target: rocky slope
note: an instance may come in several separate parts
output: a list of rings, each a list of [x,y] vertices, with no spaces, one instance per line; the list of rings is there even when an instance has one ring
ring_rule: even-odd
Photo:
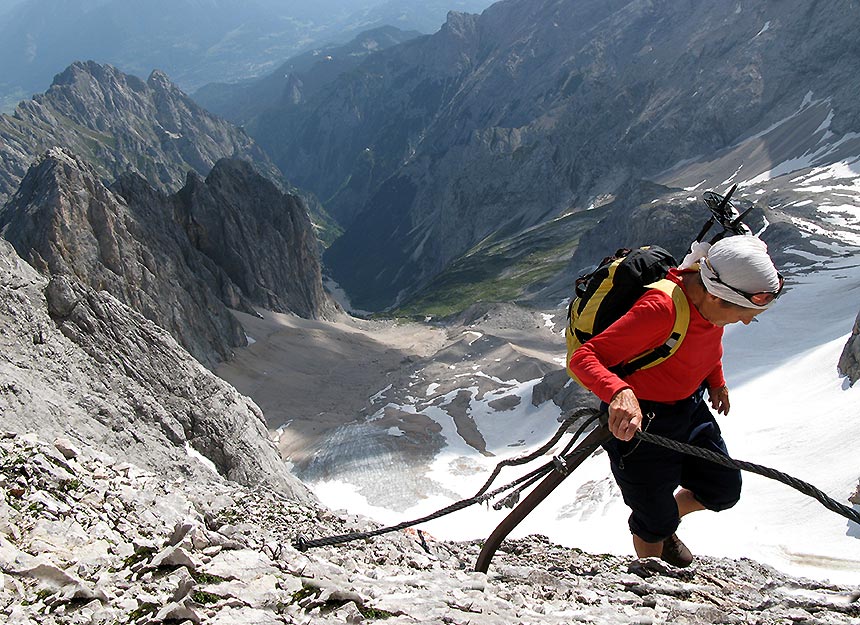
[[[111,182],[120,175],[129,171],[137,173],[162,190],[175,191],[183,184],[188,169],[205,176],[217,160],[224,157],[242,158],[251,162],[267,177],[279,181],[281,175],[262,151],[246,133],[201,108],[169,81],[164,73],[155,70],[146,81],[123,73],[111,66],[88,62],[76,62],[55,77],[53,84],[45,93],[21,102],[12,114],[0,116],[0,203],[11,196],[30,165],[45,151],[55,146],[66,147],[91,163],[106,182]]]
[[[260,409],[193,359],[166,332],[106,292],[96,290],[65,274],[48,280],[19,258],[10,244],[0,238],[0,319],[3,329],[0,339],[0,410],[5,428],[38,433],[44,437],[67,437],[75,444],[96,444],[99,450],[168,476],[201,476],[210,470],[188,456],[192,451],[208,458],[221,475],[246,484],[266,483],[298,497],[307,497],[305,489],[289,473],[269,440]]]
[[[303,203],[295,196],[286,196],[244,162],[221,160],[205,180],[191,173],[185,186],[172,197],[159,192],[137,175],[127,173],[109,191],[93,168],[66,150],[52,149],[31,169],[14,196],[0,211],[0,233],[17,248],[18,253],[46,275],[69,275],[99,290],[105,290],[170,333],[197,358],[208,364],[229,358],[233,347],[247,344],[243,330],[227,307],[253,311],[253,305],[312,317],[320,313],[324,305],[316,240]]]
[[[277,163],[288,166],[295,183],[315,191],[344,225],[356,224],[326,252],[326,263],[359,308],[379,309],[401,301],[487,237],[521,233],[562,215],[602,204],[607,196],[626,201],[618,192],[630,179],[651,179],[675,187],[681,176],[664,174],[676,165],[713,155],[748,138],[746,166],[725,172],[715,166],[679,187],[695,186],[704,180],[721,189],[731,179],[752,181],[775,166],[807,154],[806,163],[827,166],[860,153],[854,134],[859,111],[852,95],[854,46],[849,34],[860,18],[857,7],[848,2],[823,5],[812,0],[796,0],[778,5],[762,1],[700,5],[623,0],[604,2],[506,0],[493,5],[480,16],[453,14],[438,33],[372,55],[357,71],[343,77],[303,105],[262,121],[255,132]],[[769,132],[800,109],[804,112],[776,132]]]
[[[166,480],[129,463],[59,439],[52,444],[29,434],[5,433],[0,440],[0,490],[0,612],[9,624],[110,622],[153,623],[337,624],[377,622],[397,624],[481,623],[487,625],[597,623],[755,623],[774,625],[789,622],[848,624],[860,617],[857,590],[787,577],[749,560],[733,561],[703,558],[684,571],[653,561],[594,555],[554,546],[539,536],[505,543],[486,574],[471,572],[480,547],[474,543],[441,543],[424,534],[404,533],[301,553],[290,544],[298,533],[314,537],[372,528],[366,521],[288,499],[268,489],[251,489],[215,480]]]
[[[848,377],[852,385],[860,379],[860,313],[858,313],[851,335],[845,346],[839,361],[838,366],[840,373]]]

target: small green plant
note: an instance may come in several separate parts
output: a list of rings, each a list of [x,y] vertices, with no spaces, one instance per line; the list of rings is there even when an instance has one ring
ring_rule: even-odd
[[[191,593],[191,597],[193,601],[202,605],[215,603],[221,600],[220,596],[215,594],[203,591],[195,591]]]
[[[61,492],[66,493],[76,490],[81,487],[82,483],[79,479],[73,478],[74,479],[61,480],[59,487]]]
[[[27,507],[27,512],[34,514],[38,514],[45,509],[45,505],[40,502],[36,501],[30,503]]]
[[[37,599],[39,600],[43,600],[52,595],[53,591],[49,589],[44,589],[44,588],[39,590],[36,594]]]
[[[313,596],[318,592],[314,589],[309,587],[304,587],[296,591],[292,596],[291,603],[298,603],[309,597]]]
[[[149,614],[155,613],[159,607],[156,604],[147,602],[141,604],[134,610],[129,613],[128,623],[132,623],[140,619]]]
[[[146,560],[155,554],[155,548],[146,546],[143,546],[136,548],[134,553],[123,560],[123,568],[130,568],[138,563]]]
[[[365,606],[358,604],[357,606],[358,610],[364,618],[373,619],[386,619],[396,615],[395,614],[381,609]]]
[[[193,571],[191,574],[193,579],[199,584],[217,584],[228,581],[227,579],[219,576],[203,572]]]

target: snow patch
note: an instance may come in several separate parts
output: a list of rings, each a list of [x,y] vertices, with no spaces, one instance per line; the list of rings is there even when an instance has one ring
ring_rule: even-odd
[[[195,459],[201,463],[215,475],[219,475],[216,465],[208,458],[199,452],[191,446],[190,442],[186,441],[185,445],[185,449],[188,456]]]
[[[769,30],[771,23],[771,21],[767,21],[761,29],[753,38],[754,39],[758,37]]]
[[[370,403],[375,403],[381,400],[385,395],[392,387],[394,385],[390,384],[369,398]]]

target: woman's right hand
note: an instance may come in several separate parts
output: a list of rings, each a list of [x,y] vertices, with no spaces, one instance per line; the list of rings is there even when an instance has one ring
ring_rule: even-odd
[[[612,434],[620,440],[625,441],[632,439],[636,432],[641,428],[642,414],[639,402],[631,388],[624,388],[614,396],[609,404],[609,428]]]

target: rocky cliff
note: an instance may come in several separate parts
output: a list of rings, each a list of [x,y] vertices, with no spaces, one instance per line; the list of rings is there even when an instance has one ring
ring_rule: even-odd
[[[268,438],[260,408],[200,365],[165,331],[105,291],[92,289],[69,274],[46,279],[23,261],[6,241],[0,239],[0,319],[4,330],[0,337],[0,406],[4,428],[51,438],[64,436],[76,445],[96,445],[99,451],[119,457],[166,476],[204,476],[211,470],[188,454],[195,453],[209,459],[219,475],[249,485],[266,483],[300,498],[308,498],[305,489],[289,473]]]
[[[183,226],[192,245],[215,263],[253,304],[277,312],[291,312],[303,317],[316,317],[326,304],[322,286],[317,240],[304,202],[297,196],[282,193],[273,183],[255,172],[252,166],[244,161],[224,159],[218,162],[205,179],[191,172],[185,186],[174,196],[175,218]],[[231,289],[221,297],[232,305]]]
[[[452,14],[439,33],[381,51],[307,101],[254,131],[277,163],[288,166],[295,183],[315,191],[344,225],[355,224],[325,255],[327,265],[361,308],[387,307],[423,285],[478,243],[501,233],[518,233],[599,203],[632,179],[654,180],[680,187],[770,179],[811,165],[827,166],[860,152],[853,132],[860,114],[853,94],[855,47],[850,33],[860,20],[860,9],[849,1],[825,4],[811,0],[795,0],[777,5],[759,0],[741,4],[558,0],[525,1],[498,2],[479,16]],[[676,164],[704,159],[698,178],[663,175]],[[745,151],[717,168],[708,158],[747,140]],[[767,188],[760,200],[779,202]]]
[[[88,62],[76,62],[56,76],[49,91],[20,103],[12,114],[0,116],[0,204],[11,195],[31,164],[45,151],[55,146],[64,146],[91,163],[107,183],[129,171],[137,173],[162,190],[173,191],[182,186],[188,169],[205,176],[217,160],[224,157],[242,158],[254,163],[258,170],[276,181],[281,175],[262,151],[246,133],[201,108],[169,81],[164,73],[155,70],[146,81],[123,73],[111,66]]]
[[[46,275],[69,275],[97,290],[104,290],[168,331],[197,358],[208,364],[229,358],[233,347],[247,344],[243,330],[227,307],[253,312],[253,305],[313,317],[321,311],[324,301],[315,236],[302,201],[285,195],[246,164],[236,161],[219,162],[206,180],[190,173],[187,185],[172,197],[158,191],[137,175],[125,174],[110,191],[100,181],[95,169],[67,151],[53,148],[29,171],[15,195],[0,211],[0,233],[15,246],[18,253]]]
[[[860,312],[854,324],[851,335],[844,348],[839,361],[838,366],[840,374],[847,376],[853,386],[860,378]]]

